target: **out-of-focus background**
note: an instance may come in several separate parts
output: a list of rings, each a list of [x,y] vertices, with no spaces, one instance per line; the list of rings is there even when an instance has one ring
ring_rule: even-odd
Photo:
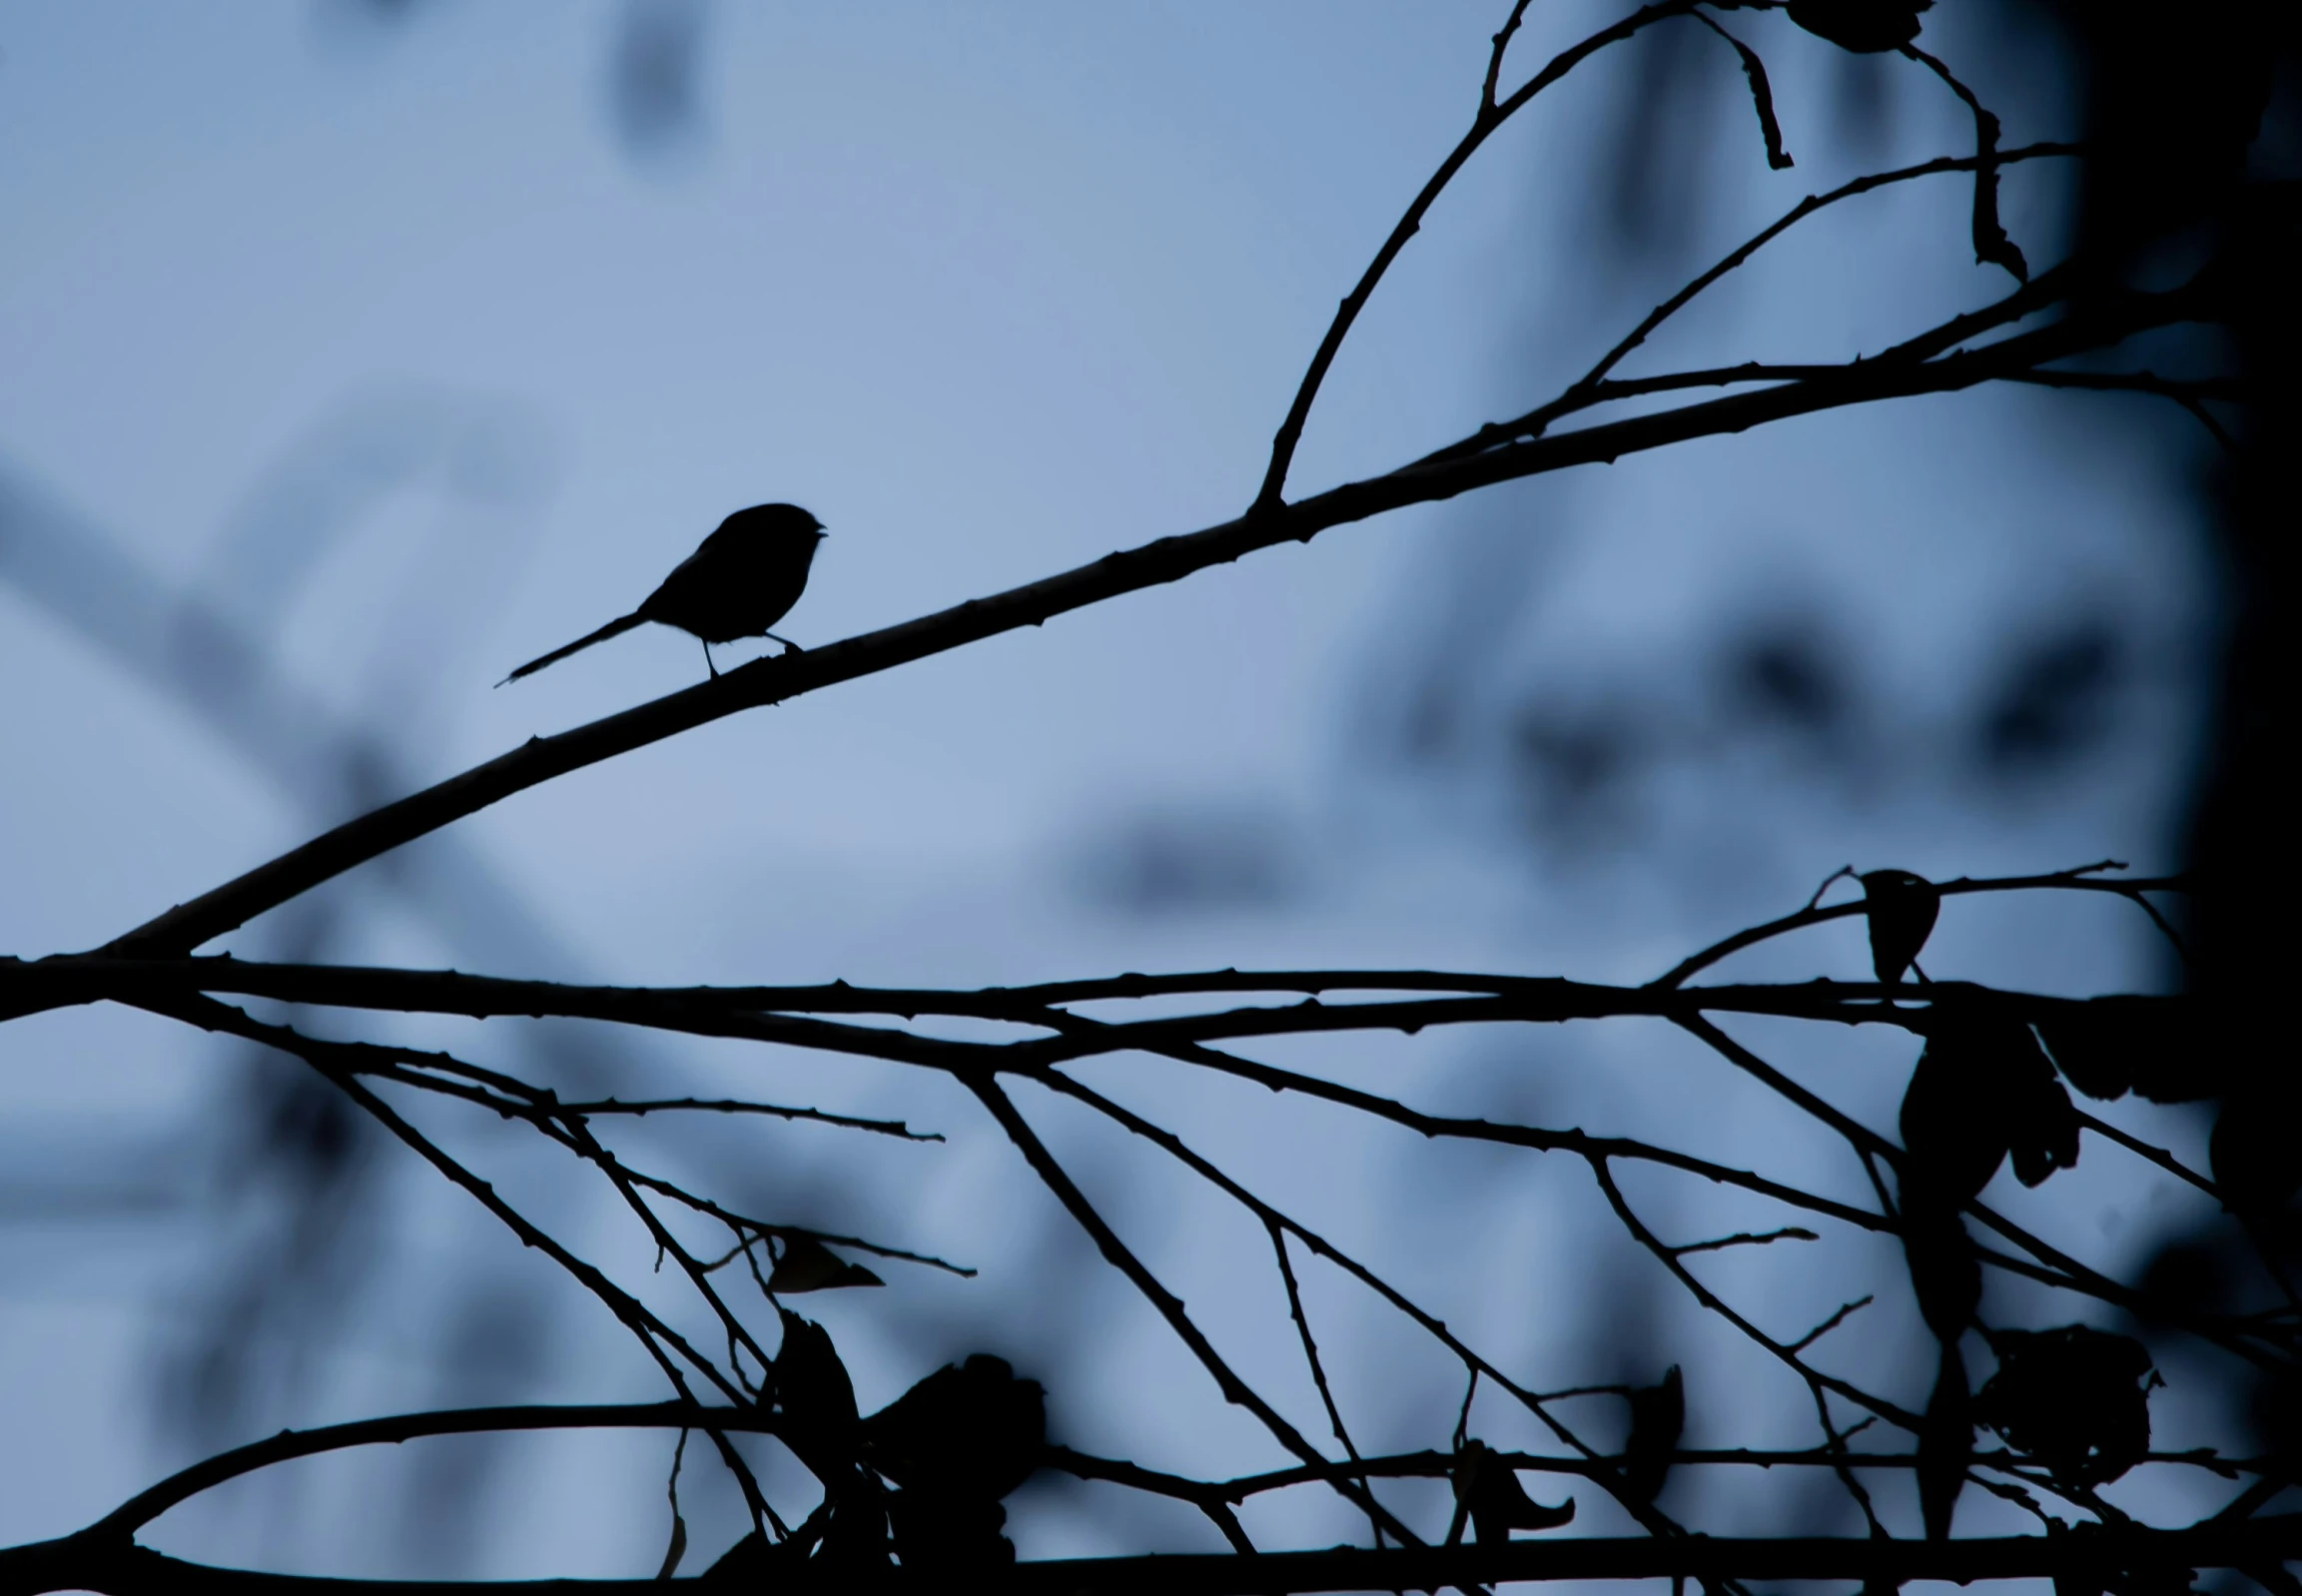
[[[814,644],[1235,514],[1333,305],[1468,118],[1501,4],[1027,7],[302,0],[213,8],[9,0],[0,23],[0,951],[85,948],[373,803],[698,676],[693,640],[653,627],[496,692],[505,669],[628,608],[730,508],[792,498],[832,529],[790,633]],[[1792,909],[1841,864],[1957,876],[2179,860],[2220,608],[2198,491],[2206,434],[2124,398],[1986,391],[1802,421],[1399,513],[908,669],[725,722],[521,796],[228,939],[239,953],[633,982],[1011,982],[1139,969],[1369,964],[1644,978],[1734,927]],[[0,1032],[0,1544],[76,1528],[171,1466],[274,1429],[423,1405],[661,1395],[606,1315],[285,1063],[114,1011],[68,1011]],[[1801,197],[1866,169],[1970,149],[1972,123],[1938,82],[1753,15],[1797,169],[1771,174],[1732,53],[1700,29],[1663,30],[1583,71],[1500,138],[1440,205],[1350,340],[1295,465],[1297,491],[1375,472],[1548,396],[1677,284]],[[1048,1382],[1058,1438],[1165,1467],[1243,1469],[1273,1459],[955,1092],[893,1068],[503,1022],[374,1027],[594,1091],[711,1087],[906,1119],[950,1143],[895,1149],[808,1125],[635,1129],[631,1146],[764,1212],[973,1263],[972,1282],[890,1264],[888,1289],[814,1297],[874,1406],[950,1355],[991,1348]],[[1812,1425],[1606,1229],[1585,1176],[1349,1124],[1130,1060],[1091,1073],[1372,1258],[1541,1388],[1689,1370],[1691,1443],[1810,1444]],[[645,1572],[661,1557],[668,1436],[445,1441],[281,1470],[170,1516],[153,1538],[184,1554],[309,1571],[486,1575]],[[1441,1108],[1656,1135],[1860,1197],[1860,1178],[1686,1040],[1628,1025],[1264,1049]],[[1637,368],[1845,358],[2002,292],[1968,249],[1960,179],[1851,204],[1761,256],[1686,316]],[[1058,1107],[1024,1099],[1111,1213],[1307,1432],[1323,1433],[1260,1233]],[[1951,905],[1928,971],[2074,994],[2164,985],[2165,954],[2131,909],[2092,900]],[[1315,1269],[1304,1284],[1362,1447],[1444,1445],[1460,1383],[1391,1317]],[[2079,111],[2052,37],[2024,12],[1943,5],[1925,35],[2005,117],[2008,144],[2068,134]],[[1042,1485],[1014,1504],[1026,1555],[1204,1544],[1202,1523],[1102,1487]],[[2054,1195],[2093,1256],[2130,1260],[2194,1216],[2174,1190],[2090,1148]],[[536,1203],[582,1248],[645,1275],[646,1251],[550,1160],[433,1107],[424,1122]],[[1743,1035],[1884,1127],[1916,1043],[1748,1028]],[[1901,1265],[1852,1251],[1832,1278],[1806,1259],[1739,1258],[1721,1275],[1787,1330]],[[1744,1532],[1843,1519],[1845,1502],[1755,1479],[1665,1501]],[[2073,228],[2069,179],[2041,162],[2005,174],[2005,223],[2037,263]],[[1782,977],[1864,972],[1851,921],[1735,967]],[[1756,1212],[1662,1181],[1637,1195],[1682,1237],[1740,1228]],[[1883,1305],[1843,1352],[1889,1382],[1923,1342],[1915,1312]],[[1248,1515],[1272,1539],[1350,1534],[1340,1505],[1308,1497]],[[1530,65],[1612,12],[1538,5],[1512,59]],[[699,1560],[735,1534],[734,1497],[689,1459]],[[1473,1432],[1526,1439],[1482,1403]]]

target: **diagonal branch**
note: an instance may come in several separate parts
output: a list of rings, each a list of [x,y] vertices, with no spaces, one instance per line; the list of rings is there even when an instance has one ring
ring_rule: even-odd
[[[1561,53],[1505,100],[1495,99],[1504,57],[1526,9],[1525,0],[1520,0],[1495,38],[1477,115],[1471,127],[1416,195],[1338,310],[1306,371],[1273,443],[1270,460],[1249,516],[1269,515],[1282,509],[1288,471],[1317,394],[1352,327],[1386,273],[1417,232],[1429,210],[1487,139],[1537,96],[1588,57],[1658,21],[1693,11],[1693,0],[1660,0],[1599,31]]]
[[[1968,352],[1850,363],[1829,375],[1510,444],[1464,458],[1421,462],[1188,534],[1163,538],[1024,586],[800,654],[755,660],[717,678],[569,731],[544,737],[347,823],[131,930],[102,950],[115,956],[183,954],[362,864],[528,788],[746,709],[779,703],[1184,577],[1245,555],[1412,504],[1434,502],[1498,483],[1857,404],[1952,392],[2011,377],[2198,314],[2193,297],[2177,292],[2131,296],[2079,317]]]
[[[1215,1381],[1225,1400],[1248,1410],[1280,1444],[1307,1463],[1325,1464],[1328,1460],[1280,1414],[1233,1371],[1187,1313],[1185,1307],[1128,1247],[1026,1122],[1013,1103],[991,1078],[980,1076],[965,1079],[1041,1181],[1094,1241],[1105,1258],[1129,1278]],[[1407,1545],[1420,1541],[1361,1485],[1342,1481],[1337,1487],[1374,1522]]]

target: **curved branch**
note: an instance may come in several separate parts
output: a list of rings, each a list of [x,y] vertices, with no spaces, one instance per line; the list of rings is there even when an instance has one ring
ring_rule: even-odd
[[[1373,1030],[1405,1032],[1462,1025],[1541,1024],[1628,1017],[1681,1019],[1707,1013],[1737,1013],[1924,1031],[1930,1011],[1970,1007],[2037,1020],[2085,1002],[1945,980],[1920,987],[1830,980],[1681,987],[1673,975],[1635,988],[1565,979],[1427,972],[1238,973],[1068,984],[1079,988],[1143,986],[1163,994],[1307,991],[1313,997],[1287,1006],[1258,1004],[1148,1020],[1086,1020],[1064,1008],[1017,1001],[1024,989],[881,992],[842,985],[808,988],[664,988],[584,986],[391,968],[274,964],[228,958],[149,961],[79,958],[23,964],[0,960],[0,995],[15,988],[41,1007],[225,993],[309,1006],[449,1016],[588,1019],[683,1034],[763,1042],[936,1069],[1023,1068],[1127,1049],[1156,1051],[1170,1043]],[[966,1017],[1002,1021],[1051,1034],[1014,1041],[965,1041],[817,1019],[810,1013]],[[804,1119],[918,1140],[935,1140],[889,1122],[734,1101],[668,1100],[586,1105],[581,1112],[636,1113],[681,1108]],[[497,1092],[523,1096],[526,1085],[430,1051],[376,1046],[375,1058],[477,1080]],[[1858,904],[1797,914],[1738,935],[1678,967],[1683,972],[1764,938],[1863,912]],[[1323,1003],[1317,994],[1413,990],[1459,995],[1394,1001]]]
[[[1087,1589],[1112,1596],[1289,1596],[1295,1593],[1417,1589],[1524,1581],[1716,1580],[1849,1581],[1884,1587],[1914,1580],[1975,1581],[2055,1577],[2121,1581],[2131,1570],[2272,1567],[2302,1555],[2302,1515],[2287,1514],[2177,1530],[2122,1528],[2092,1533],[1917,1540],[1841,1537],[1562,1537],[1452,1547],[1350,1548],[1256,1554],[1170,1554],[1026,1562],[1002,1571],[999,1585],[1017,1596],[1062,1596]],[[508,1592],[594,1593],[598,1596],[661,1596],[663,1585],[653,1578],[531,1581],[371,1581],[226,1570],[176,1559],[143,1548],[64,1540],[0,1551],[0,1596],[89,1589],[110,1596],[201,1596],[229,1589],[259,1596],[479,1596]],[[947,1573],[889,1571],[872,1586],[896,1595],[950,1589]],[[853,1588],[846,1585],[794,1583],[798,1592]]]
[[[685,1400],[646,1404],[512,1405],[440,1410],[381,1417],[303,1430],[286,1429],[266,1439],[216,1454],[145,1489],[79,1533],[87,1539],[126,1538],[180,1503],[231,1480],[288,1461],[361,1446],[398,1443],[432,1436],[587,1428],[678,1428],[776,1434],[781,1419],[758,1407],[707,1406]]]
[[[2096,879],[2104,872],[2126,869],[2122,862],[2105,860],[2094,864],[2033,877],[1959,878],[1935,884],[1936,891],[1944,896],[2003,891],[2053,889],[2108,893],[2148,905],[2141,895],[2151,891],[2187,891],[2188,879],[2180,876],[2109,880]],[[1798,912],[1738,932],[1694,954],[1650,984],[1657,988],[1673,988],[1737,951],[1795,930],[1868,912],[1864,901],[1858,900],[1825,907],[1812,904]]]
[[[1631,36],[1652,23],[1694,10],[1694,0],[1660,0],[1592,35],[1560,54],[1505,100],[1495,99],[1505,53],[1527,6],[1520,1],[1495,37],[1478,112],[1470,129],[1416,195],[1338,310],[1306,371],[1273,443],[1270,458],[1250,515],[1269,514],[1282,508],[1287,473],[1316,397],[1353,324],[1398,256],[1419,230],[1424,216],[1485,141],[1539,94],[1597,51]]]
[[[1415,464],[1195,532],[1161,539],[984,599],[798,654],[755,660],[696,686],[521,747],[344,824],[130,931],[100,950],[113,956],[185,954],[350,869],[540,783],[730,715],[877,673],[1114,598],[1177,580],[1255,551],[1412,504],[1435,502],[1493,484],[1857,404],[1962,390],[2019,374],[2194,315],[2192,298],[2178,292],[2133,296],[2112,307],[1969,352],[1850,363],[1830,375],[1510,444],[1465,458]],[[1972,318],[1945,323],[1941,337],[1954,339]]]
[[[1664,323],[1778,237],[1819,212],[1875,190],[1930,176],[1976,170],[1978,157],[1945,157],[1900,169],[1863,176],[1826,193],[1809,196],[1665,300],[1582,377],[1553,399],[1509,421],[1490,423],[1467,439],[1424,457],[1433,462],[1477,453],[1514,438],[1540,434],[1553,421],[1594,401],[1608,373],[1647,341]],[[2044,141],[1996,156],[1999,166],[2041,158],[2081,155],[2082,146]]]

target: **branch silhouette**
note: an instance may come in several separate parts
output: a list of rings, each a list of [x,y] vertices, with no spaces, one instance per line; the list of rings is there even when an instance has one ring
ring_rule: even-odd
[[[2199,1030],[2194,999],[2123,994],[2084,999],[1929,976],[1918,963],[1944,898],[2068,892],[2124,899],[2190,957],[2159,898],[2188,885],[2107,862],[2043,874],[1931,882],[1906,871],[1836,872],[1801,910],[1729,934],[1640,985],[1499,973],[1345,969],[1125,974],[996,988],[578,985],[458,972],[201,956],[199,950],[349,870],[530,788],[719,719],[894,669],[1417,503],[1838,409],[2005,383],[2179,402],[2228,441],[2206,403],[2257,403],[2258,384],[2107,367],[2142,336],[2228,318],[2235,271],[2227,249],[2175,287],[2139,291],[2082,251],[2033,273],[1996,211],[2002,170],[2089,153],[2073,142],[1998,149],[1998,118],[1917,37],[1920,4],[1883,6],[1879,44],[1796,2],[1786,21],[1860,53],[1894,52],[1949,89],[1973,117],[1975,152],[1870,173],[1799,202],[1653,307],[1597,363],[1542,403],[1383,472],[1288,500],[1298,444],[1357,319],[1441,197],[1497,130],[1587,59],[1678,17],[1731,44],[1775,170],[1791,165],[1761,50],[1688,0],[1647,4],[1566,48],[1506,95],[1501,85],[1530,8],[1517,0],[1492,38],[1472,125],[1419,189],[1339,307],[1298,384],[1244,513],[899,624],[768,660],[526,745],[344,823],[86,953],[0,962],[0,1019],[108,1002],[289,1055],[574,1285],[628,1333],[673,1397],[661,1403],[453,1408],[282,1433],[179,1471],[71,1536],[0,1551],[0,1596],[79,1588],[135,1596],[238,1590],[398,1592],[400,1583],[258,1573],[180,1561],[136,1543],[155,1518],[221,1484],[299,1458],[441,1435],[602,1428],[675,1430],[668,1579],[687,1548],[678,1473],[699,1430],[741,1493],[751,1529],[703,1579],[792,1589],[1260,1592],[1462,1588],[1516,1580],[1693,1578],[1732,1596],[1749,1580],[2054,1579],[2064,1592],[2151,1596],[2204,1567],[2238,1569],[2288,1596],[2302,1516],[2266,1512],[2301,1474],[2284,1450],[2150,1449],[2151,1348],[2093,1322],[2014,1328],[1982,1281],[2020,1282],[2025,1301],[2151,1327],[2233,1381],[2295,1382],[2302,1341],[2280,1205],[2302,1179],[2218,1059],[2169,1061],[2163,1041]],[[979,1133],[1030,1175],[1281,1464],[1205,1480],[1049,1442],[1046,1391],[988,1352],[936,1370],[868,1416],[832,1333],[791,1306],[804,1293],[884,1282],[846,1253],[972,1276],[936,1253],[767,1217],[617,1140],[647,1116],[918,1145]],[[1694,1375],[1568,1372],[1558,1389],[1442,1317],[1439,1300],[1248,1184],[1240,1158],[1130,1102],[1136,1081],[1263,1091],[1417,1139],[1566,1164],[1606,1235],[1662,1271],[1723,1343],[1754,1348],[1820,1434],[1809,1447],[1684,1446]],[[1972,177],[1971,248],[2016,287],[1842,363],[1745,362],[1623,377],[1617,369],[1696,299],[1809,217],[1884,189],[1957,173]],[[1410,1086],[1373,1091],[1319,1053],[1324,1038],[1635,1020],[1841,1161],[1819,1176],[1772,1146],[1728,1157],[1562,1124],[1430,1110]],[[831,1086],[852,1061],[894,1063],[956,1084],[963,1124],[919,1132],[905,1119],[658,1088],[636,1097],[539,1085],[482,1054],[318,1036],[314,1013],[612,1024],[635,1046],[700,1036],[816,1063]],[[1285,1363],[1343,1455],[1331,1455],[1088,1193],[1079,1163],[1024,1111],[1031,1087],[1083,1112],[1266,1243],[1291,1332]],[[2191,1199],[2223,1205],[2285,1300],[2267,1309],[2129,1282],[2052,1222],[2067,1185],[2035,1197],[2090,1134]],[[1366,1452],[1353,1436],[1354,1392],[1303,1286],[1312,1269],[1378,1307],[1463,1380],[1444,1448]],[[1191,1504],[1227,1552],[1014,1562],[1003,1501],[1041,1469]],[[520,1207],[452,1137],[459,1125],[511,1125],[614,1196],[616,1234],[653,1253],[655,1270],[626,1281]],[[1725,1029],[1743,1018],[1903,1032],[1917,1051],[1893,1136],[1843,1104],[1840,1077],[1799,1077]],[[1804,1469],[1866,1536],[1709,1534],[1667,1489],[1677,1470]],[[1743,950],[1862,915],[1876,981],[1693,982]],[[1235,1510],[1252,1499],[1301,1488],[1362,1520],[1374,1546],[1261,1549]],[[1778,1335],[1745,1273],[1894,1246],[1907,1275],[1838,1282]],[[2220,1509],[2178,1529],[2145,1528],[2102,1488],[2143,1464],[2242,1485]],[[2098,1102],[2223,1103],[2206,1173],[2138,1131],[2076,1108],[2069,1092]],[[1916,1307],[1935,1381],[1926,1398],[1847,1359],[1850,1323],[1869,1334],[1893,1307]],[[774,624],[805,578],[795,542],[768,603],[652,612],[712,640]],[[1643,1535],[1559,1534],[1576,1512],[1527,1497],[1520,1471],[1570,1478]],[[735,1435],[771,1437],[815,1480],[814,1504],[784,1517]],[[2036,1534],[1951,1536],[1952,1513],[1968,1486],[2036,1523]],[[1473,1432],[1508,1408],[1544,1451],[1504,1450]],[[1663,1217],[1646,1182],[1735,1205]],[[1378,1483],[1444,1479],[1452,1504],[1380,1493]],[[1960,1345],[1987,1345],[1997,1370],[1972,1390]],[[1911,1439],[1877,1451],[1849,1444],[1866,1430]],[[515,1585],[424,1582],[426,1596]],[[1823,903],[1843,875],[1863,899]],[[289,1005],[290,1024],[235,1005]]]

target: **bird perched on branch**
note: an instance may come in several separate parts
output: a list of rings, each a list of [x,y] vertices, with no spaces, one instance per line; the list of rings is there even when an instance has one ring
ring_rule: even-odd
[[[731,513],[638,607],[581,638],[515,668],[498,686],[531,674],[574,653],[651,621],[674,626],[700,638],[712,677],[719,675],[709,646],[747,637],[764,636],[794,649],[798,646],[770,631],[801,597],[820,540],[826,535],[814,514],[792,503],[768,503]]]

